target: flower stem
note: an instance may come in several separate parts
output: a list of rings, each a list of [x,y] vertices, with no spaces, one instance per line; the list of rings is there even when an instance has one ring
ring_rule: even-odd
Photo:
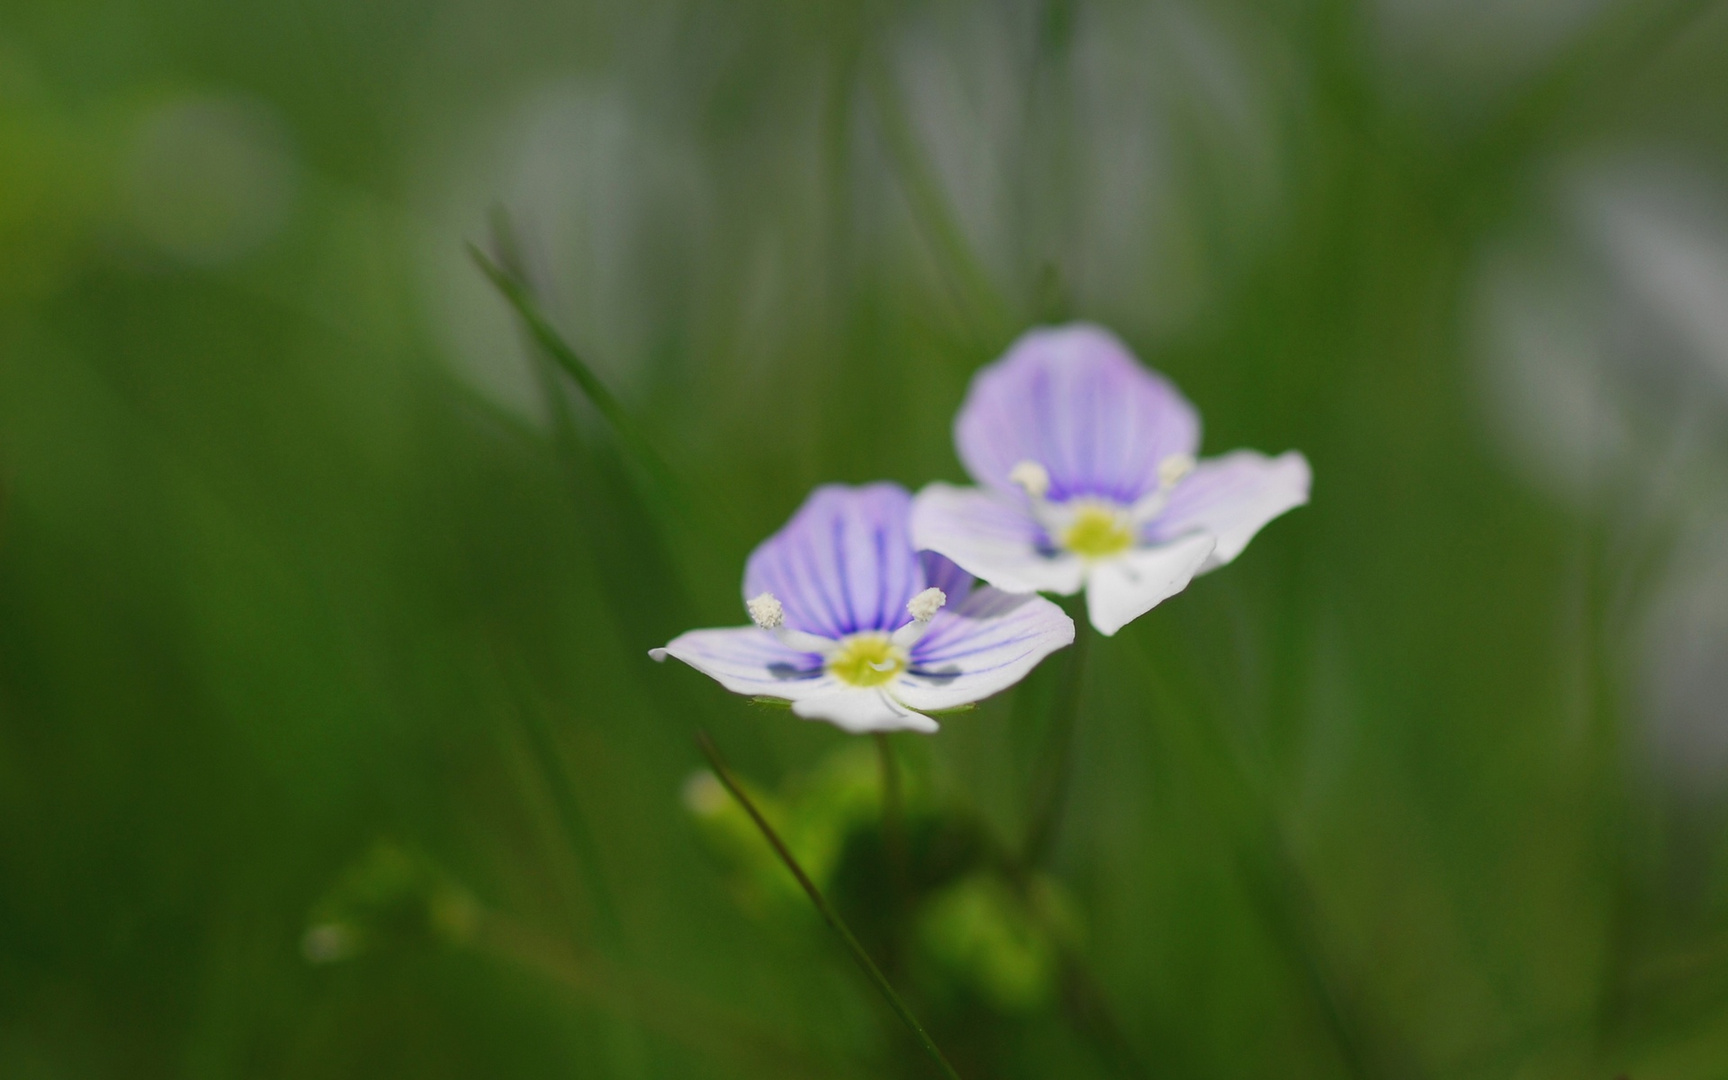
[[[1042,757],[1045,767],[1032,789],[1034,811],[1022,849],[1022,864],[1028,867],[1036,866],[1046,857],[1055,838],[1066,803],[1087,651],[1092,632],[1089,620],[1082,613],[1075,620],[1075,636],[1052,709],[1052,717],[1047,740],[1047,751]]]
[[[879,757],[882,789],[882,825],[884,848],[888,864],[894,903],[899,912],[905,912],[909,896],[909,857],[900,771],[888,733],[874,732],[873,737]]]
[[[736,780],[710,737],[700,730],[695,739],[719,780],[742,806],[801,886],[824,919],[843,941],[855,961],[918,1040],[926,1052],[949,1080],[960,1080],[958,1074],[853,934],[845,922],[822,894]]]

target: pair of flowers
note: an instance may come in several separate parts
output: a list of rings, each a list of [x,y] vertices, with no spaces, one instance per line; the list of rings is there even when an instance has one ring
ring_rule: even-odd
[[[1197,462],[1201,426],[1195,408],[1165,379],[1143,367],[1117,338],[1095,325],[1030,330],[974,377],[954,426],[958,456],[979,487],[930,484],[915,497],[894,483],[819,486],[783,528],[754,550],[747,563],[743,591],[754,626],[689,631],[650,655],[679,658],[736,693],[787,700],[800,717],[829,721],[848,731],[938,730],[929,714],[979,701],[1015,684],[1052,652],[1074,641],[1074,622],[1039,592],[1071,595],[1084,589],[1091,625],[1107,636],[1184,588],[1194,576],[1233,561],[1262,525],[1307,501],[1311,470],[1298,451],[1275,458],[1244,450]]]

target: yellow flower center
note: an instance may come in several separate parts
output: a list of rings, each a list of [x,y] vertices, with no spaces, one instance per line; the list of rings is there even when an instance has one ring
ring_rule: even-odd
[[[906,653],[892,644],[889,635],[877,632],[865,632],[848,637],[827,661],[827,670],[842,681],[856,687],[874,687],[888,683],[905,669],[907,662]]]
[[[1118,554],[1132,546],[1134,538],[1121,510],[1114,506],[1102,504],[1082,504],[1075,510],[1070,523],[1060,536],[1059,541],[1064,548],[1087,559],[1098,559]]]

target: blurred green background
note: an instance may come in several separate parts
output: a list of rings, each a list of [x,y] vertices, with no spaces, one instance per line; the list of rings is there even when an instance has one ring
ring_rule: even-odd
[[[0,33],[0,1077],[848,1077],[933,1074],[754,836],[697,773],[693,732],[706,727],[778,815],[966,1077],[1728,1078],[1728,9],[1689,0],[1425,0],[894,2],[398,0],[7,0]],[[821,481],[962,479],[948,431],[970,373],[1030,324],[1074,318],[1104,321],[1186,390],[1206,417],[1205,451],[1303,449],[1317,474],[1313,504],[1271,525],[1242,558],[1090,651],[1067,809],[1037,880],[1018,890],[989,873],[990,852],[1019,844],[1048,748],[1061,660],[930,738],[897,735],[919,861],[911,897],[884,898],[876,768],[867,743],[743,701],[645,651],[689,626],[739,624],[742,558]],[[536,352],[463,250],[471,240],[515,261],[554,321],[636,414],[704,509],[677,516],[572,385]]]

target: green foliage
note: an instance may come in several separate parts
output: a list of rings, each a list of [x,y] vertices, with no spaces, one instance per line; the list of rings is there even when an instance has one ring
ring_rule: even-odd
[[[931,898],[917,916],[919,934],[925,948],[952,976],[1005,1014],[1023,1013],[1050,1006],[1057,995],[1063,939],[1071,948],[1078,934],[1079,915],[1056,881],[1042,876],[1028,890],[1018,891],[998,875],[976,875],[960,880]]]
[[[964,1077],[1709,1078],[1728,1060],[1728,836],[1709,723],[1669,744],[1651,674],[1710,650],[1722,603],[1677,572],[1724,502],[1714,219],[1675,208],[1728,205],[1728,23],[1718,6],[1661,0],[1539,5],[671,0],[661,3],[11,0],[0,17],[0,1078],[917,1077],[926,1066],[745,821],[700,781],[693,732],[709,730]],[[1088,652],[1065,814],[1035,845],[1062,665],[918,738],[899,736],[903,820],[889,828],[873,748],[646,655],[685,628],[740,624],[743,559],[821,481],[961,479],[949,428],[971,372],[1036,321],[1105,321],[1202,408],[1206,451],[1303,449],[1315,466],[1315,502],[1271,526],[1241,558]],[[1669,592],[1698,615],[1667,648],[1648,635]],[[469,258],[472,243],[523,284],[507,300]],[[1602,381],[1541,380],[1582,357]]]
[[[474,900],[425,858],[393,844],[380,842],[340,876],[328,894],[313,906],[311,923],[301,940],[302,951],[312,963],[330,963],[347,960],[366,951],[391,946],[411,946],[437,940],[461,945],[472,937],[478,914]]]

